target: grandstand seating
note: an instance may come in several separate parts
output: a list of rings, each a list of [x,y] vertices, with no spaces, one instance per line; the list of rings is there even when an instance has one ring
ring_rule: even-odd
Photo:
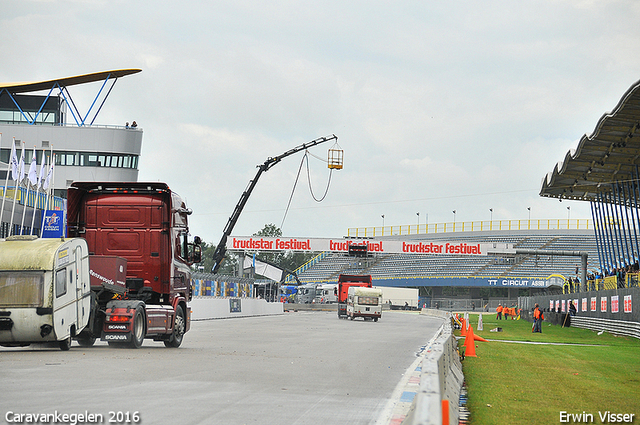
[[[514,257],[479,256],[444,254],[435,255],[423,254],[384,254],[370,255],[367,259],[353,257],[340,253],[330,253],[297,275],[301,282],[336,281],[339,274],[370,274],[375,279],[383,279],[403,277],[421,278],[454,277],[464,277],[545,278],[553,274],[561,274],[567,277],[576,276],[576,270],[580,265],[580,258],[568,256],[530,255],[519,254]],[[512,243],[515,249],[582,252],[588,252],[589,263],[593,265],[598,264],[597,251],[594,232],[590,230],[531,230],[480,232],[464,232],[404,237],[413,241],[441,241],[475,243]]]

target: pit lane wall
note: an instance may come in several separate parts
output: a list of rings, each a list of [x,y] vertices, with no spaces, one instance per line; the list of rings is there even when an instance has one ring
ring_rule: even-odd
[[[195,321],[204,320],[232,318],[284,314],[283,303],[277,302],[268,302],[264,299],[248,298],[225,298],[202,296],[192,298],[190,303],[191,313],[191,320]]]
[[[191,311],[191,321],[204,320],[284,314],[283,304],[279,302],[268,302],[264,299],[256,296],[254,279],[199,272],[192,275],[191,286],[193,297],[189,304]]]
[[[404,425],[443,425],[443,400],[448,401],[448,412],[449,424],[458,424],[460,415],[459,406],[460,395],[464,379],[455,336],[453,334],[452,322],[450,313],[432,309],[422,309],[421,314],[441,317],[445,319],[442,326],[423,351],[422,356],[419,388],[415,395],[413,403],[409,412],[402,423]]]

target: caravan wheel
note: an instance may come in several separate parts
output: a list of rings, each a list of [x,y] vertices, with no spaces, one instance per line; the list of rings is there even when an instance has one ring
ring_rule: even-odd
[[[68,351],[71,347],[71,343],[72,341],[70,335],[69,337],[63,340],[58,341],[60,349],[63,351]]]

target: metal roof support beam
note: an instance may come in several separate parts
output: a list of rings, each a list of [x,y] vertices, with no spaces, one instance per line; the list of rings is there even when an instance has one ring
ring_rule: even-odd
[[[624,217],[623,210],[623,203],[624,201],[621,194],[621,184],[618,180],[612,184],[613,189],[614,203],[614,208],[618,219],[617,221],[619,232],[621,238],[619,241],[621,249],[621,259],[625,259],[629,258],[629,252],[628,241],[626,232],[627,224]],[[624,262],[620,265],[624,267]]]
[[[630,199],[627,195],[627,190],[631,189],[629,181],[621,183],[621,196],[624,201],[622,208],[624,213],[628,236],[627,244],[629,248],[631,255],[630,259],[636,259],[636,251],[633,243],[632,230],[634,227],[631,222],[629,218],[629,211]]]
[[[62,96],[65,102],[69,105],[69,109],[71,114],[75,121],[77,126],[80,127],[82,126],[78,119],[80,117],[80,113],[67,89],[66,88],[60,88],[60,93]],[[74,113],[74,108],[76,112],[76,114],[74,114]]]
[[[633,215],[633,213],[629,214],[629,210],[631,207],[632,202],[631,201],[632,194],[631,190],[632,182],[630,181],[625,181],[622,187],[622,195],[625,200],[625,205],[623,206],[629,235],[629,240],[628,242],[630,247],[632,258],[633,260],[637,259],[638,252],[634,243],[637,242],[637,235],[635,225],[635,221]]]
[[[93,125],[95,120],[97,117],[103,106],[110,94],[117,81],[118,77],[115,77],[107,93],[103,99],[90,124],[91,125]],[[106,84],[106,79],[105,82]]]
[[[634,218],[634,233],[636,233],[636,246],[638,254],[637,260],[640,260],[640,243],[638,239],[637,233],[637,229],[640,228],[640,217],[638,211],[638,195],[640,188],[637,183],[639,178],[639,172],[637,164],[634,171],[634,178],[631,183],[633,190],[633,197],[634,201],[632,205],[631,213]]]
[[[600,220],[600,214],[599,207],[596,201],[591,201],[590,204],[591,206],[592,218],[594,222],[596,241],[596,246],[598,253],[598,258],[601,271],[605,270],[604,265],[603,259],[604,253],[603,246],[602,224]]]
[[[620,244],[620,234],[618,225],[619,225],[618,217],[617,217],[612,190],[606,194],[607,196],[607,206],[609,210],[610,214],[610,222],[612,217],[614,221],[610,224],[612,232],[612,238],[611,240],[615,242],[614,245],[615,253],[614,260],[615,260],[614,264],[615,268],[620,268],[620,259],[622,255]],[[610,185],[613,191],[613,183]]]

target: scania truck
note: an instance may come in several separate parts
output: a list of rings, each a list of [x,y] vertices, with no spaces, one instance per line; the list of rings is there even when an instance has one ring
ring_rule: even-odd
[[[26,345],[39,342],[58,341],[61,349],[69,349],[73,337],[81,346],[91,346],[98,338],[111,344],[139,348],[145,338],[163,342],[168,347],[179,347],[190,326],[191,275],[189,265],[201,261],[201,241],[197,236],[190,242],[187,216],[191,213],[179,196],[164,183],[118,182],[74,182],[68,190],[67,223],[67,239],[52,240],[29,237],[10,238],[0,242],[0,303],[0,345]],[[62,305],[70,311],[75,309],[77,317],[71,319],[57,307]],[[57,300],[61,296],[69,296],[68,300]],[[29,278],[12,278],[24,275]]]
[[[338,318],[347,318],[347,301],[349,288],[354,286],[372,288],[372,279],[370,275],[353,275],[341,274],[338,278],[338,284],[336,287],[336,294],[338,305]]]

